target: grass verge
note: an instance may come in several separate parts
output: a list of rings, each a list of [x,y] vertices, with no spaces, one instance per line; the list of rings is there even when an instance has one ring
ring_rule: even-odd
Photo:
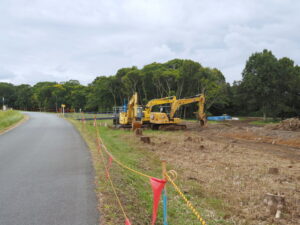
[[[17,111],[13,111],[9,110],[10,111],[0,111],[0,132],[5,130],[12,126],[18,122],[25,117],[24,116],[24,115]]]
[[[119,167],[116,163],[113,163],[110,169],[110,175],[117,189],[118,194],[124,207],[126,214],[133,224],[150,224],[152,209],[152,191],[148,179]],[[152,152],[146,151],[134,143],[136,138],[130,131],[122,130],[115,130],[101,125],[99,128],[100,135],[109,151],[120,161],[130,167],[152,176],[161,178],[161,162],[157,155]],[[96,127],[92,126],[93,122],[87,122],[84,127],[81,122],[69,119],[78,129],[90,148],[94,167],[96,174],[95,180],[96,184],[96,191],[99,198],[99,207],[101,215],[101,224],[124,224],[124,218],[111,189],[106,177],[102,162],[96,147],[95,141],[96,137],[95,132]],[[192,180],[182,179],[178,178],[176,181],[182,189],[187,197],[199,211],[206,220],[208,225],[223,224],[232,224],[223,219],[227,215],[226,207],[221,200],[207,196],[202,192],[201,187],[198,183]],[[167,185],[168,195],[168,220],[169,224],[201,224],[187,207],[180,197],[170,184]],[[163,224],[162,219],[162,209],[160,208],[156,224]],[[168,169],[172,169],[172,165],[168,165]],[[180,176],[180,171],[177,171]]]

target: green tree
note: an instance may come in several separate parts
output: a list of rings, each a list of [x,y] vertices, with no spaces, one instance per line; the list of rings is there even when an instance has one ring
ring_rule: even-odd
[[[248,101],[253,104],[257,105],[259,109],[263,114],[264,119],[266,119],[267,115],[273,111],[276,106],[277,101],[276,99],[279,93],[277,89],[275,89],[276,83],[278,80],[278,68],[277,61],[276,57],[272,53],[272,51],[264,50],[260,53],[255,53],[251,55],[247,61],[244,69],[242,74],[243,80],[243,87],[245,92],[247,93]]]
[[[26,84],[22,84],[22,85],[15,86],[15,90],[16,96],[15,106],[17,109],[26,110],[33,110],[35,107],[35,103],[33,97],[33,91],[31,86]]]
[[[113,104],[113,99],[111,93],[109,89],[109,78],[105,76],[100,76],[95,79],[88,87],[88,92],[87,99],[88,97],[86,108],[87,110],[98,111],[110,111],[114,103]]]
[[[37,102],[39,110],[42,111],[47,111],[49,110],[54,111],[55,109],[56,98],[54,94],[53,96],[53,90],[55,89],[54,85],[58,84],[55,82],[40,82],[33,86],[33,90],[34,94],[33,97],[36,102]]]
[[[15,103],[16,97],[15,88],[13,84],[2,82],[0,82],[0,95],[1,109],[2,107],[2,101],[4,97],[4,104],[10,107],[15,107]]]
[[[132,67],[132,69],[126,73],[126,75],[122,77],[122,82],[124,86],[124,91],[127,95],[129,98],[133,93],[138,92],[139,92],[140,95],[141,89],[140,91],[141,87],[142,86],[138,86],[141,85],[141,74],[139,70],[135,67]]]

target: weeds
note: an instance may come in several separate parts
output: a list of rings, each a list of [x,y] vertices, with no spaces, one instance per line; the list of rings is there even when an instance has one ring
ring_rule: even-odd
[[[0,111],[0,131],[1,131],[9,127],[18,122],[23,118],[24,118],[24,115],[17,111],[13,111],[9,110],[10,111]]]

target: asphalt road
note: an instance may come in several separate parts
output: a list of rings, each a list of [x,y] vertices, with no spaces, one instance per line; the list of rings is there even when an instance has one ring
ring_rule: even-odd
[[[0,225],[93,225],[98,223],[97,199],[94,190],[93,173],[90,156],[87,147],[77,131],[76,131],[71,124],[53,114],[41,113],[31,113],[25,113],[30,116],[29,120],[20,126],[6,133],[0,135]]]

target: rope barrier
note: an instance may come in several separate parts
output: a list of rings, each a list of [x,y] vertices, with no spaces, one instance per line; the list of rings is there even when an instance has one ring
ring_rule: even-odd
[[[193,213],[195,215],[202,225],[207,225],[205,221],[200,214],[195,208],[192,204],[187,198],[176,184],[174,181],[177,177],[177,173],[174,169],[164,173],[164,175],[171,184],[172,184],[174,188],[182,198],[185,202],[187,206]],[[153,177],[143,173],[129,167],[125,165],[119,161],[109,152],[107,148],[104,144],[102,138],[100,137],[98,128],[96,123],[96,135],[98,147],[98,152],[99,150],[102,159],[103,165],[107,171],[107,167],[105,163],[103,152],[101,147],[103,147],[104,151],[120,166],[130,171],[140,175],[144,177],[150,178]],[[108,176],[111,186],[116,197],[119,205],[122,211],[125,218],[126,219],[128,218],[117,194],[116,191],[115,187],[110,177],[111,176]],[[170,177],[172,175],[173,179]]]
[[[170,177],[168,174],[169,173],[165,173],[165,175],[168,181],[172,184],[174,188],[184,200],[186,203],[188,207],[191,210],[201,223],[203,225],[207,225],[203,218],[202,218],[200,214],[195,208],[192,204],[185,196],[183,193],[175,183]]]
[[[126,214],[123,206],[120,199],[119,198],[116,192],[116,189],[110,177],[111,176],[107,176],[108,179],[113,190],[114,194],[116,198],[120,208],[123,214],[125,219],[127,219],[128,218]],[[108,169],[105,163],[104,157],[103,153],[101,149],[99,149],[100,154],[102,161],[102,162],[104,166],[106,171],[108,171]]]
[[[124,216],[125,220],[128,220],[128,218],[125,211],[120,199],[118,195],[117,194],[116,189],[112,181],[110,176],[107,176],[108,179],[112,188],[114,194],[117,200],[119,206]],[[98,151],[100,154],[102,161],[104,167],[107,172],[108,170],[108,169],[105,163],[105,161],[103,153],[99,145],[98,147]],[[99,142],[99,138],[101,139],[99,135],[99,133],[97,127],[97,123],[96,125],[97,141],[98,144]]]
[[[114,161],[115,162],[120,166],[126,169],[131,171],[132,172],[140,175],[144,177],[150,178],[154,176],[152,176],[148,175],[144,173],[140,172],[125,165],[115,158],[112,154],[112,153],[109,152],[107,148],[104,144],[102,139],[99,134],[99,132],[97,128],[97,124],[96,126],[96,131],[97,139],[100,140],[98,143],[99,144],[103,147],[104,150]]]
[[[150,178],[154,176],[151,176],[138,171],[129,167],[125,165],[119,161],[107,150],[106,146],[102,143],[101,145],[104,149],[107,154],[111,157],[113,158],[114,162],[115,162],[122,167],[126,169],[131,171],[132,172],[144,177]]]

